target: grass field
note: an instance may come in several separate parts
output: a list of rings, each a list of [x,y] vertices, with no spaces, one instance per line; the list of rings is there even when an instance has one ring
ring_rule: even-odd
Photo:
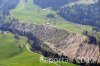
[[[76,65],[69,63],[64,63],[66,64],[62,63],[58,64],[52,63],[48,64],[50,63],[40,63],[40,59],[39,61],[41,55],[40,55],[36,53],[31,53],[27,51],[23,52],[23,53],[11,58],[7,60],[4,60],[0,61],[0,65],[5,66],[59,66],[57,65],[64,66],[76,66]]]
[[[12,34],[5,34],[7,35],[3,34],[0,34],[0,59],[6,59],[16,55],[17,54],[21,53],[22,51],[23,50],[19,48],[17,43],[15,39],[14,40],[14,35]]]
[[[40,24],[46,24],[44,23],[48,22],[48,18],[46,18],[47,14],[56,14],[56,16],[54,19],[50,19],[49,23],[50,23],[51,26],[63,29],[68,30],[74,32],[82,33],[84,29],[85,30],[90,30],[93,28],[91,26],[81,25],[72,23],[65,20],[59,16],[57,15],[55,11],[53,11],[50,9],[44,10],[42,9],[38,6],[33,3],[33,0],[27,0],[27,2],[24,1],[26,0],[21,0],[15,9],[11,10],[10,12],[12,17],[18,18],[20,21],[31,23]]]
[[[34,53],[29,52],[26,48],[27,42],[27,38],[23,37],[20,36],[20,39],[15,39],[13,34],[9,33],[5,34],[1,34],[0,32],[0,66],[76,66],[76,65],[69,63],[55,63],[57,64],[53,63],[49,64],[50,63],[40,63],[40,59],[41,55],[33,52]],[[23,0],[21,0],[15,9],[11,10],[10,12],[12,17],[18,18],[21,21],[30,23],[39,24],[46,24],[44,23],[48,22],[48,18],[46,18],[47,14],[56,14],[56,12],[49,9],[50,10],[45,11],[38,6],[34,4],[33,5],[33,0],[28,0],[28,2],[26,2]],[[82,25],[71,23],[67,21],[64,20],[64,19],[57,15],[56,18],[50,20],[50,22],[49,22],[51,26],[67,30],[74,32],[82,33],[82,31],[88,29],[86,30],[90,30],[93,28],[90,26]],[[19,49],[19,44],[22,47],[20,48]]]
[[[52,63],[50,63],[52,64],[40,62],[40,59],[41,55],[33,52],[34,53],[29,52],[26,48],[27,42],[27,38],[23,37],[20,36],[20,39],[15,39],[13,34],[9,33],[5,34],[1,34],[0,32],[0,66],[59,66],[57,65],[64,66],[76,66],[76,65],[69,63],[64,63],[66,64],[62,63],[56,63],[58,64]],[[19,44],[21,47],[22,48],[19,48]]]

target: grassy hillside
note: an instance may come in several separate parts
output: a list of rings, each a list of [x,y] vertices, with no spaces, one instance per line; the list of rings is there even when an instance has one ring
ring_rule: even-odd
[[[4,60],[0,61],[0,64],[3,66],[59,66],[57,65],[64,66],[76,66],[76,65],[68,63],[64,64],[62,63],[58,64],[52,63],[51,64],[47,63],[40,63],[40,59],[39,61],[41,55],[40,55],[36,53],[31,53],[27,51],[26,51],[21,54],[7,60]]]
[[[46,24],[44,23],[48,22],[48,18],[46,16],[49,14],[54,14],[57,16],[53,19],[49,19],[51,20],[49,22],[51,26],[64,29],[67,30],[69,30],[75,32],[82,33],[83,30],[90,30],[93,28],[90,26],[82,25],[71,23],[67,21],[66,21],[62,18],[56,14],[56,12],[51,10],[50,8],[46,9],[47,10],[42,9],[38,6],[33,3],[33,0],[27,0],[27,2],[24,1],[26,0],[21,0],[15,9],[11,10],[10,12],[12,17],[16,17],[17,18],[21,21],[26,22],[38,24]]]
[[[9,33],[5,34],[1,34],[1,31],[0,34],[0,66],[48,66],[46,65],[51,66],[59,66],[57,65],[64,66],[76,66],[76,65],[69,63],[63,64],[65,63],[57,63],[59,64],[54,63],[48,64],[50,63],[44,63],[40,62],[40,59],[41,55],[33,52],[34,53],[29,52],[26,48],[27,42],[26,43],[27,39],[25,37],[21,37],[20,35],[20,39],[15,39],[13,34]],[[20,46],[22,48],[19,48],[19,44]]]
[[[18,45],[22,43],[17,43],[20,41],[16,42],[18,41],[14,39],[14,35],[12,34],[6,33],[8,34],[0,34],[0,59],[6,59],[21,53],[23,50],[21,48],[20,49]],[[25,42],[24,40],[23,42]]]

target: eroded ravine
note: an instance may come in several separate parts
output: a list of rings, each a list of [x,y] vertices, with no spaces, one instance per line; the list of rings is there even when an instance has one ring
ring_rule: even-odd
[[[61,54],[63,53],[66,57],[67,56],[72,59],[77,58],[83,58],[83,56],[86,60],[90,60],[93,59],[93,61],[98,61],[96,62],[100,63],[100,56],[99,47],[98,45],[90,44],[89,44],[84,41],[86,41],[86,37],[81,35],[77,33],[73,33],[65,30],[56,28],[46,25],[39,25],[27,23],[15,22],[12,23],[5,23],[1,25],[0,24],[0,29],[9,31],[13,33],[18,33],[19,35],[23,35],[28,37],[29,38],[34,41],[35,45],[34,43],[34,48],[36,48],[38,50],[42,50],[41,47],[42,44],[44,44],[48,46],[48,48],[52,49],[52,51],[56,53]],[[46,49],[45,50],[46,52]]]

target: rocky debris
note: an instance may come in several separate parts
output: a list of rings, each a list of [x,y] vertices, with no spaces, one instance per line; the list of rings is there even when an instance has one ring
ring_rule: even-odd
[[[80,58],[84,57],[87,60],[87,62],[89,62],[89,60],[93,59],[94,61],[97,61],[98,60],[99,63],[100,58],[98,58],[100,56],[100,52],[99,52],[99,46],[96,46],[91,44],[85,44],[83,43],[83,44],[81,44],[81,46],[79,48],[78,52],[77,53],[76,57],[80,57]],[[99,59],[99,60],[98,60]]]
[[[0,29],[5,30],[11,31],[13,33],[17,33],[21,35],[25,35],[29,34],[28,37],[34,37],[35,35],[35,38],[32,38],[33,41],[39,39],[39,41],[40,41],[44,42],[41,44],[45,44],[56,53],[61,54],[63,53],[66,57],[67,56],[72,59],[76,58],[80,58],[81,59],[85,58],[87,62],[92,59],[94,61],[96,61],[100,63],[100,54],[99,49],[100,49],[98,45],[89,44],[85,42],[86,38],[86,36],[83,36],[77,33],[73,33],[62,29],[58,29],[50,26],[42,25],[38,25],[26,23],[16,22],[12,22],[14,23],[6,23],[0,26]],[[42,45],[40,44],[35,43],[35,45],[39,46],[41,48],[39,45]]]

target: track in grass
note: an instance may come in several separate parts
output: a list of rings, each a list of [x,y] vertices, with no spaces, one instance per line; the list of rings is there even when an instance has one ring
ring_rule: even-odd
[[[76,24],[69,22],[65,20],[56,14],[56,12],[51,10],[50,8],[47,8],[47,10],[42,9],[38,6],[33,3],[33,0],[27,0],[27,2],[24,1],[26,0],[21,0],[15,9],[11,10],[10,12],[12,17],[18,18],[20,21],[31,23],[40,24],[44,24],[48,22],[48,18],[46,16],[49,14],[54,14],[57,16],[53,19],[49,19],[51,20],[49,22],[51,26],[63,29],[68,30],[74,32],[82,33],[84,29],[85,30],[92,30],[92,27],[90,26]]]
[[[1,31],[0,33],[0,66],[68,66],[66,65],[71,66],[76,66],[76,65],[69,63],[65,64],[63,63],[57,64],[59,63],[49,63],[51,64],[47,63],[40,62],[40,59],[41,55],[33,52],[30,50],[30,47],[27,43],[27,38],[20,36],[19,35],[20,39],[15,39],[14,35],[10,33],[5,34],[1,34]],[[19,44],[20,46],[22,48],[19,48]]]

